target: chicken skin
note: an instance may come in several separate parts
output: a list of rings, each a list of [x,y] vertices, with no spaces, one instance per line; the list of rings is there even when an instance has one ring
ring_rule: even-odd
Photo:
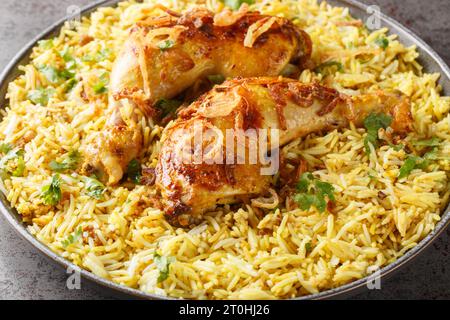
[[[266,76],[278,76],[290,62],[300,67],[310,58],[312,45],[309,36],[287,19],[263,15],[256,12],[248,12],[245,5],[237,12],[225,11],[216,15],[206,9],[198,8],[187,11],[181,15],[161,7],[166,14],[155,18],[151,18],[136,25],[131,31],[130,35],[117,59],[112,73],[110,90],[115,101],[126,99],[133,101],[148,114],[152,115],[156,112],[155,103],[162,99],[169,99],[210,75],[220,75],[226,78]]]
[[[229,128],[236,132],[252,129],[277,129],[270,131],[278,132],[279,144],[269,138],[267,150],[275,154],[277,146],[282,146],[297,138],[306,136],[311,133],[324,132],[349,126],[350,122],[361,128],[366,117],[372,113],[383,113],[392,116],[391,128],[398,133],[405,133],[411,129],[412,121],[409,100],[401,94],[380,92],[352,97],[344,95],[333,89],[316,84],[304,84],[295,80],[268,77],[227,81],[202,97],[181,113],[179,118],[172,125],[166,129],[162,139],[162,146],[156,170],[156,185],[162,195],[162,206],[170,220],[175,224],[185,226],[199,220],[204,212],[214,208],[219,204],[229,204],[247,198],[262,194],[270,188],[271,178],[270,174],[263,174],[261,170],[266,165],[261,159],[253,163],[248,155],[251,147],[264,148],[261,144],[252,144],[251,135],[229,147],[229,142],[236,139],[227,140]],[[243,146],[246,157],[244,161],[236,162],[236,155],[229,161],[230,150],[236,150],[238,145]],[[198,150],[203,150],[203,157],[195,159]],[[202,139],[194,141],[200,132],[204,135]],[[207,161],[212,159],[220,161]]]
[[[169,10],[162,6],[156,6],[154,10],[161,10],[163,14],[140,22],[131,29],[129,37],[115,63],[111,75],[108,113],[110,118],[104,132],[88,138],[83,148],[85,159],[82,169],[84,174],[96,174],[104,182],[110,185],[118,183],[122,178],[129,162],[141,152],[142,135],[137,124],[136,112],[122,111],[128,108],[138,108],[146,116],[155,120],[162,114],[158,107],[158,101],[175,97],[191,86],[211,75],[219,75],[225,78],[239,77],[278,76],[288,64],[295,64],[300,71],[311,56],[311,41],[308,35],[286,19],[263,15],[256,12],[249,12],[244,4],[238,12],[226,10],[216,15],[205,9],[198,8],[179,14]]]

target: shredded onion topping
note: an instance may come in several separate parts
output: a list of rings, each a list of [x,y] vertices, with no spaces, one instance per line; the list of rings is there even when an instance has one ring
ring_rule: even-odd
[[[224,27],[229,26],[234,24],[244,16],[247,14],[249,9],[248,4],[244,3],[240,8],[238,11],[233,11],[228,8],[226,8],[222,11],[214,16],[214,24],[215,26]]]
[[[280,19],[276,17],[267,17],[260,20],[259,20],[250,26],[247,32],[246,36],[244,40],[244,46],[247,47],[251,48],[259,37],[270,29],[274,23],[279,21]]]

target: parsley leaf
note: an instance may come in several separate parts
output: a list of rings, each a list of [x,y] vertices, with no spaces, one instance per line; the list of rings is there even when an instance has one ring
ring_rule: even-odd
[[[328,61],[321,64],[314,69],[314,72],[326,75],[327,74],[331,74],[337,72],[343,72],[343,67],[342,63],[335,61]],[[335,72],[330,72],[330,70],[333,66],[336,70]]]
[[[425,169],[430,165],[430,161],[437,160],[438,158],[437,153],[437,149],[435,146],[433,149],[425,154],[421,157],[413,155],[408,155],[407,159],[404,162],[399,171],[398,179],[401,179],[406,177],[415,169]]]
[[[102,198],[103,193],[105,189],[105,187],[100,181],[99,182],[95,176],[90,176],[92,177],[85,177],[85,187],[89,196],[98,200]]]
[[[305,245],[305,249],[308,253],[309,252],[312,250],[312,246],[311,242],[307,242]]]
[[[289,77],[295,75],[293,74],[298,74],[298,73],[300,69],[296,66],[292,64],[287,64],[283,69],[280,74],[284,77]]]
[[[74,151],[69,152],[67,156],[62,162],[52,161],[51,161],[49,165],[52,170],[56,172],[60,173],[64,172],[68,170],[72,170],[76,169],[80,160],[81,156],[81,154],[76,150],[72,150]]]
[[[12,146],[8,144],[3,144],[0,151],[6,155],[1,159],[0,165],[2,169],[2,174],[10,173],[13,177],[22,177],[24,173],[25,167],[24,155],[24,151],[20,149],[13,150]],[[16,164],[15,169],[13,169],[7,165],[11,161],[16,159],[17,160]]]
[[[81,226],[76,230],[76,231],[67,237],[67,239],[62,241],[62,244],[64,248],[66,248],[71,245],[77,242],[81,237],[83,232]]]
[[[436,147],[440,145],[441,141],[439,138],[435,137],[425,140],[413,141],[412,144],[416,146],[423,147]]]
[[[298,193],[294,195],[294,200],[299,206],[303,210],[309,210],[312,206],[316,207],[318,211],[323,212],[327,209],[327,202],[326,197],[330,202],[335,202],[334,187],[329,183],[321,181],[313,176],[312,174],[307,172],[302,175],[297,185],[297,189]]]
[[[100,62],[110,58],[112,55],[112,50],[108,48],[105,48],[101,50],[94,55],[86,55],[81,58],[82,61],[87,62],[95,62],[93,61]]]
[[[19,153],[18,152],[17,161],[17,165],[16,169],[12,172],[12,175],[15,177],[22,177],[24,173],[25,167],[25,163],[24,159],[23,152]]]
[[[60,76],[59,72],[55,67],[49,66],[44,66],[39,68],[39,71],[46,77],[48,81],[54,84],[59,82],[60,80]]]
[[[128,177],[133,183],[138,184],[139,184],[141,179],[142,173],[142,169],[141,165],[139,161],[135,159],[133,159],[128,165],[127,171],[127,175]]]
[[[219,74],[215,75],[210,75],[207,77],[210,82],[214,84],[221,84],[225,81],[225,77],[223,75]]]
[[[389,146],[393,149],[398,152],[399,151],[403,149],[404,149],[405,145],[404,144],[400,144],[394,145],[396,144],[389,143]]]
[[[422,159],[419,157],[411,155],[410,154],[404,162],[399,171],[398,179],[401,179],[406,177],[415,169],[418,164]]]
[[[53,39],[48,39],[46,40],[42,40],[38,42],[39,49],[40,48],[46,50],[50,49],[54,47]]]
[[[7,143],[3,143],[1,144],[0,145],[0,153],[6,154],[10,152],[13,148],[13,146],[11,144]]]
[[[169,115],[173,113],[179,108],[182,103],[182,102],[178,100],[160,99],[160,100],[156,102],[155,107],[159,109],[161,112],[161,118],[164,118]]]
[[[106,93],[108,89],[106,87],[109,81],[108,78],[108,73],[106,72],[99,77],[99,81],[93,86],[93,89],[96,94],[101,94]]]
[[[157,45],[160,50],[163,51],[167,50],[171,48],[175,45],[174,41],[170,40],[166,40],[162,41]]]
[[[102,94],[106,92],[107,90],[105,83],[104,83],[100,81],[96,83],[93,87],[94,92],[97,94]]]
[[[42,106],[47,106],[48,103],[50,98],[54,95],[55,91],[55,89],[50,87],[48,88],[38,88],[34,90],[32,90],[28,93],[27,98],[36,105],[39,104]]]
[[[174,257],[168,257],[162,256],[155,252],[153,260],[158,270],[159,270],[158,283],[165,281],[168,278],[170,269],[170,264],[176,261]]]
[[[102,61],[107,59],[111,57],[112,55],[112,50],[108,48],[106,48],[99,51],[96,57],[97,59],[97,61]]]
[[[55,205],[59,203],[62,197],[61,186],[60,188],[61,183],[61,179],[58,173],[52,177],[52,179],[51,184],[46,186],[42,189],[42,195],[41,195],[44,201],[44,204],[49,205]]]
[[[382,36],[380,36],[375,40],[375,44],[377,45],[384,50],[386,50],[389,45],[389,41],[386,37]]]
[[[373,145],[376,148],[378,145],[378,131],[382,128],[386,129],[392,122],[392,117],[388,115],[381,113],[378,114],[372,113],[364,120],[364,125],[367,131],[367,135],[364,141],[365,148],[366,154],[370,155],[370,150],[369,143]]]
[[[239,10],[242,4],[245,3],[249,4],[250,5],[255,3],[255,0],[223,0],[223,3],[227,6],[231,8],[233,10]]]

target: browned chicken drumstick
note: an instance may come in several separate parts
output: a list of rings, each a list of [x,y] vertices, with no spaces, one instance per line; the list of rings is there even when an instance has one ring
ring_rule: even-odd
[[[154,10],[160,10],[163,14],[140,22],[131,29],[129,37],[114,65],[110,83],[109,111],[111,118],[105,131],[96,137],[91,137],[85,147],[86,162],[83,167],[85,174],[97,173],[104,182],[111,184],[119,182],[128,163],[139,154],[142,137],[136,123],[136,115],[128,109],[138,106],[148,117],[158,116],[157,101],[173,98],[200,80],[212,75],[220,75],[226,78],[241,77],[278,76],[288,64],[295,64],[300,71],[311,56],[311,41],[308,35],[287,19],[247,11],[247,6],[243,5],[239,11],[233,12],[226,10],[216,15],[205,9],[198,8],[179,14],[157,5]],[[121,141],[127,141],[127,149]]]
[[[270,187],[271,176],[261,174],[262,163],[251,163],[249,159],[240,164],[226,164],[227,161],[207,163],[208,158],[217,155],[226,157],[226,129],[279,129],[279,145],[284,145],[295,139],[311,133],[328,131],[349,126],[350,121],[359,127],[370,113],[384,113],[392,116],[391,128],[400,134],[409,131],[412,123],[409,100],[401,94],[380,92],[352,97],[344,95],[333,89],[316,84],[304,84],[298,81],[279,78],[253,78],[248,79],[228,81],[221,86],[217,86],[181,113],[180,117],[165,132],[156,172],[157,177],[156,184],[162,195],[162,206],[170,219],[179,225],[187,225],[201,218],[202,214],[220,204],[228,204],[236,202],[243,198],[254,197],[267,191]],[[189,160],[185,153],[193,155],[199,147],[208,149],[202,161]],[[197,132],[216,132],[211,136],[195,141]],[[249,149],[249,139],[245,144],[245,149]],[[186,144],[193,147],[186,149]]]

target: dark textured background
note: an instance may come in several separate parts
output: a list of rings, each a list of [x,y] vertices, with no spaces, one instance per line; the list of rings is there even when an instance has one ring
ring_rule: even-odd
[[[66,276],[63,271],[55,267],[39,255],[36,250],[19,238],[3,218],[0,218],[0,298],[7,299],[103,299],[112,297],[96,291],[82,282],[82,290],[69,291],[66,287]],[[382,283],[382,289],[363,293],[353,297],[360,299],[450,299],[449,241],[450,229],[449,229],[422,255],[411,265],[401,270],[398,274]],[[0,0],[0,68],[1,70],[20,48],[46,27],[66,14],[66,8],[71,5],[87,5],[89,0]],[[404,0],[400,1],[386,0],[362,0],[368,4],[378,4],[383,12],[396,19],[414,31],[429,44],[450,64],[450,0]]]

